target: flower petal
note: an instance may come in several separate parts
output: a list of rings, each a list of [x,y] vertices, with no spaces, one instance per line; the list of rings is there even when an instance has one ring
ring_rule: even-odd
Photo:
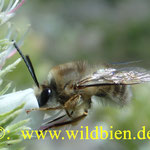
[[[29,118],[31,118],[31,120],[29,126],[30,127],[36,129],[38,129],[42,123],[44,116],[45,113],[40,111],[35,111],[28,114],[27,114],[25,110],[28,109],[35,108],[39,108],[37,100],[34,94],[34,93],[33,89],[29,89],[21,91],[20,91],[9,94],[3,95],[4,96],[0,96],[0,114],[7,112],[15,108],[19,105],[23,103],[24,102],[26,103],[24,109],[24,111],[15,119],[15,123],[16,122]]]

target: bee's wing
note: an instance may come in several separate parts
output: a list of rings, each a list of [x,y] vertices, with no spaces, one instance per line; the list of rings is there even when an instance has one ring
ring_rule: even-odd
[[[125,68],[106,68],[97,70],[97,71],[90,75],[80,80],[76,85],[79,87],[97,86],[106,85],[113,85],[117,84],[122,85],[126,85],[137,84],[146,82],[150,82],[150,71],[146,71],[145,69],[136,67],[127,67]]]

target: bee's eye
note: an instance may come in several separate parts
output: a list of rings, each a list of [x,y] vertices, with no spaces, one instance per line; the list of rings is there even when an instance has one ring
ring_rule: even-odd
[[[50,89],[48,88],[47,88],[43,90],[41,94],[39,100],[38,98],[39,107],[40,107],[46,104],[48,101],[52,93]]]

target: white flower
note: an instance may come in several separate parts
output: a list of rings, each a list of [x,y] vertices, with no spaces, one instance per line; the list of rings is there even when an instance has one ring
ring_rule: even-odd
[[[5,39],[0,40],[0,51],[4,51],[5,52],[1,52],[0,55],[0,70],[1,70],[5,63],[6,59],[8,59],[13,56],[16,52],[16,50],[13,45],[12,38],[14,41],[17,37],[17,34],[15,33],[17,33],[13,27],[12,27],[11,23],[8,23],[8,32],[5,38]],[[19,47],[22,46],[22,45],[24,41],[24,39],[29,31],[29,29],[30,25],[29,24],[26,30],[20,39],[17,43],[17,44]]]
[[[19,4],[19,0],[15,0],[14,2],[14,0],[10,0],[10,1],[6,9],[4,11],[3,9],[5,1],[6,0],[0,0],[0,25],[4,24],[6,22],[15,15],[15,11],[22,6],[25,1],[26,0],[22,0]]]
[[[9,58],[12,56],[12,52],[16,52],[15,48],[13,47],[12,42],[9,42],[9,39],[12,33],[10,34],[8,34],[7,39],[3,40],[0,40],[0,45],[6,47],[4,51],[0,53],[0,67],[1,65],[0,72],[0,85],[2,89],[0,92],[0,114],[2,114],[11,110],[15,108],[24,102],[26,103],[22,113],[13,121],[17,122],[28,118],[31,118],[31,119],[29,126],[29,127],[37,129],[41,126],[43,119],[44,113],[43,113],[39,111],[35,111],[28,114],[27,114],[25,110],[27,109],[34,108],[39,108],[37,100],[34,94],[34,93],[33,89],[29,89],[21,91],[15,92],[9,94],[3,95],[4,94],[7,92],[11,85],[11,83],[6,84],[8,85],[3,86],[3,79],[4,77],[7,73],[12,71],[21,60],[21,58],[18,59],[13,63],[5,67],[3,67],[7,58]],[[23,43],[23,41],[25,34],[24,35],[20,41],[19,42],[18,41],[19,45]],[[34,117],[34,121],[32,121],[32,117],[33,119]]]
[[[33,89],[27,89],[25,90],[16,92],[8,94],[1,96],[0,97],[0,114],[5,113],[12,110],[13,109],[25,102],[25,104],[24,108],[22,112],[15,120],[15,122],[29,118],[31,118],[31,120],[28,126],[35,129],[38,129],[42,123],[44,114],[40,111],[36,111],[28,113],[27,115],[26,110],[26,109],[35,108],[39,108],[37,100],[34,94],[34,93]]]

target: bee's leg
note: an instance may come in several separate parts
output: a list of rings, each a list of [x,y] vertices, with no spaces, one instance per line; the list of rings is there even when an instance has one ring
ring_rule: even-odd
[[[57,123],[51,125],[46,127],[46,128],[43,129],[43,131],[47,130],[51,128],[64,126],[65,125],[77,123],[79,121],[83,119],[87,116],[88,112],[86,110],[83,114],[71,120]]]
[[[71,113],[68,111],[71,110],[73,110],[76,106],[79,101],[80,99],[81,101],[81,95],[75,95],[73,96],[68,100],[65,102],[64,107],[65,110],[67,115],[71,118],[72,118],[73,111],[71,111]]]
[[[47,107],[43,108],[45,107],[40,108],[36,108],[28,109],[25,111],[28,113],[32,111],[42,111],[53,110],[64,109],[64,107],[62,106],[58,106],[56,107]]]
[[[47,107],[43,108],[45,107],[39,108],[34,108],[26,110],[27,114],[28,113],[32,111],[45,111],[52,110],[65,109],[68,116],[71,117],[71,114],[69,114],[68,109],[72,109],[75,108],[76,105],[79,100],[80,100],[81,96],[82,95],[75,95],[73,96],[68,100],[65,102],[64,106],[51,107]]]
[[[70,114],[69,111],[66,109],[65,108],[66,113],[68,116],[68,117],[72,118],[73,110]]]

